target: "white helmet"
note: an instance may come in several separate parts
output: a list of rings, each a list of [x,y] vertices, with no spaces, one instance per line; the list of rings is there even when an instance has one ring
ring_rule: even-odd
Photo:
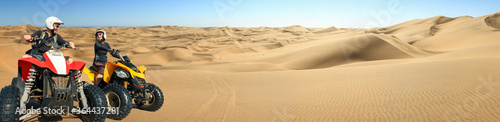
[[[45,24],[46,28],[50,30],[54,30],[55,28],[54,29],[54,24],[59,24],[63,25],[64,23],[56,17],[52,16],[50,18],[49,16],[46,20]]]
[[[102,29],[97,29],[95,32],[95,36],[97,39],[97,34],[99,33],[103,33],[103,40],[106,40],[106,32]]]

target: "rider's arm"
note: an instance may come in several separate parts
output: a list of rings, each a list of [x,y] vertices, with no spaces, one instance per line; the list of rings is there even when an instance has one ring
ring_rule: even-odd
[[[71,48],[75,48],[74,45],[74,43],[70,42],[69,42],[65,40],[59,35],[57,37],[57,42],[59,45],[63,45],[67,43],[67,45],[68,43]]]
[[[57,37],[57,42],[59,45],[63,45],[67,43],[67,41],[62,38],[63,37],[58,34]]]
[[[106,43],[102,45],[100,45],[97,41],[94,46],[94,48],[101,50],[105,50],[108,51],[110,50],[109,45],[107,46],[104,45],[106,44],[108,43]]]
[[[35,32],[31,35],[24,35],[24,39],[28,42],[33,43],[36,41],[33,41],[35,37],[42,35],[42,31],[37,31]]]
[[[105,41],[103,46],[107,47],[108,51],[107,49],[108,53],[111,53],[112,49],[113,50],[110,46],[109,43],[106,42]]]
[[[108,52],[109,54],[110,52],[110,55],[116,58],[119,58],[119,54],[118,56],[119,50],[115,49],[117,50],[111,48],[109,44],[106,42],[105,43],[103,46],[105,46],[109,49]]]

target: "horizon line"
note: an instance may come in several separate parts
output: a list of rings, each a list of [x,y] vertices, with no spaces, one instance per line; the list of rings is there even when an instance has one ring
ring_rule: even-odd
[[[306,27],[301,25],[297,25],[281,26],[188,26],[170,25],[156,25],[132,26],[113,26],[115,25],[107,26],[65,26],[63,25],[59,28],[75,27],[86,28],[103,27],[147,27],[164,26],[169,26],[186,27],[204,27],[202,28],[209,27],[226,27],[243,28],[257,28],[261,27],[276,28],[286,27],[295,26],[300,26],[306,28],[329,28],[334,27],[339,28],[335,26],[321,27]],[[42,28],[46,26],[37,26],[29,24],[21,24],[19,25],[10,25],[0,26],[0,27],[13,26],[29,25],[31,26],[40,27]],[[367,28],[363,28],[351,27],[347,27],[348,28],[347,29],[353,28],[356,29],[369,29]],[[345,26],[341,28],[346,28]]]

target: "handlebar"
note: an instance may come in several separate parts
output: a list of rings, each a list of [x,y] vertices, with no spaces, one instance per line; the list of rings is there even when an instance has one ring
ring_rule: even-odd
[[[67,43],[66,42],[63,46],[66,48],[71,48],[71,46]],[[72,48],[72,49],[77,50],[76,48]]]
[[[121,60],[124,61],[125,61],[125,60],[121,54],[118,54]]]

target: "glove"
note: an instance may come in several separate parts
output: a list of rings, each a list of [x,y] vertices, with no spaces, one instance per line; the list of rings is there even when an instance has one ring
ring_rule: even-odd
[[[120,50],[114,49],[112,49],[111,54],[117,55],[118,53],[119,55]]]
[[[71,48],[70,44],[68,43],[70,42],[66,42],[66,43],[62,45],[66,48]]]

